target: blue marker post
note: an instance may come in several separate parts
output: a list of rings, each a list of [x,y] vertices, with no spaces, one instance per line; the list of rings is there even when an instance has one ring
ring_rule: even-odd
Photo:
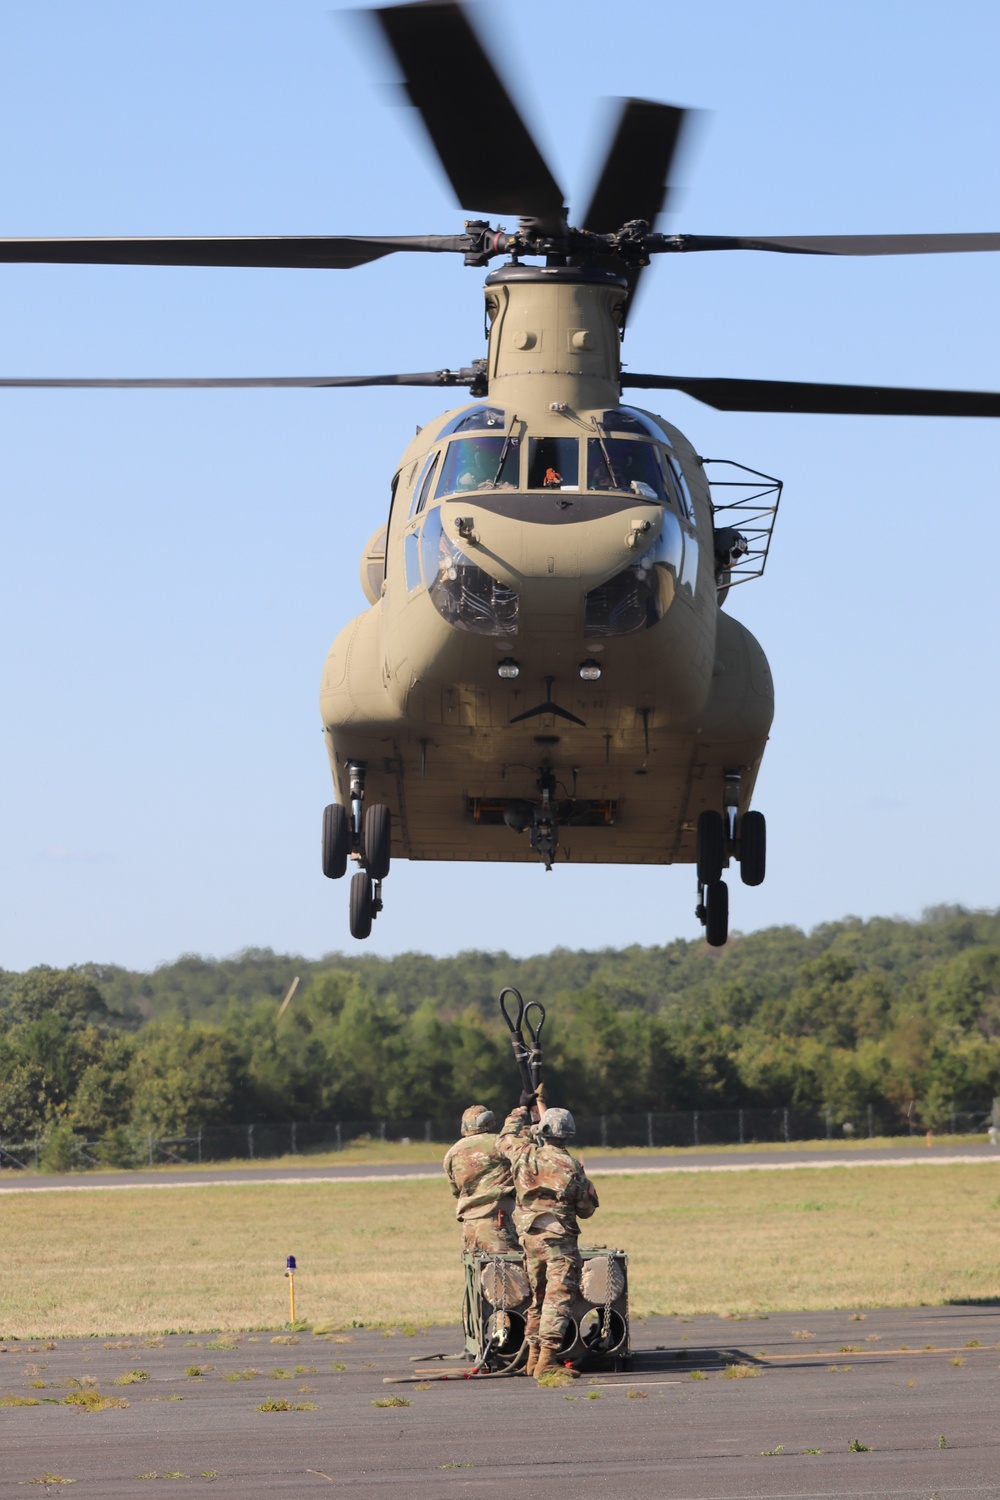
[[[290,1302],[290,1322],[293,1326],[296,1320],[295,1309],[295,1292],[294,1277],[296,1269],[296,1259],[294,1255],[289,1255],[286,1260],[286,1266],[285,1275],[289,1280]]]

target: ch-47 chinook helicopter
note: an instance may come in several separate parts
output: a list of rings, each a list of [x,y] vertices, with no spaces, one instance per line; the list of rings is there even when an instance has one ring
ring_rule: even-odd
[[[696,864],[699,916],[711,945],[724,945],[728,930],[727,866],[734,860],[748,886],[765,878],[765,822],[750,804],[772,717],[773,693],[767,658],[749,631],[721,609],[731,586],[762,573],[781,484],[735,466],[712,493],[711,464],[664,418],[621,402],[623,388],[675,390],[726,411],[1000,417],[1000,394],[636,374],[621,368],[620,345],[643,270],[655,254],[734,250],[820,255],[916,254],[1000,249],[1000,234],[748,238],[657,233],[685,111],[659,102],[625,100],[588,208],[573,228],[560,189],[456,0],[431,0],[372,11],[463,209],[518,218],[512,231],[473,217],[451,236],[3,240],[0,261],[350,269],[400,251],[457,254],[471,268],[504,262],[485,277],[488,353],[465,369],[380,376],[0,381],[9,386],[466,386],[473,400],[420,429],[395,468],[389,517],[365,548],[360,578],[371,607],[343,628],[329,653],[322,679],[321,708],[336,797],[323,816],[322,871],[335,880],[354,862],[349,925],[356,939],[369,936],[393,854],[413,859],[615,863]]]

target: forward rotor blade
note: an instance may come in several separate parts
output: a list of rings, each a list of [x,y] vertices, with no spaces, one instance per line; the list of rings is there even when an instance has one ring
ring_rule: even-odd
[[[399,251],[465,253],[468,243],[464,236],[349,237],[331,236],[243,236],[239,237],[35,238],[0,239],[0,262],[228,267],[350,269]]]
[[[670,169],[680,137],[686,112],[678,107],[646,100],[629,99],[623,101],[617,127],[608,148],[600,178],[596,185],[582,225],[584,230],[595,233],[614,233],[631,220],[642,219],[653,229],[664,205],[669,185]]]
[[[444,369],[438,371],[366,376],[323,376],[144,378],[16,378],[0,377],[0,388],[173,389],[230,388],[234,389],[355,387],[370,386],[420,386],[437,387],[471,385],[482,376],[482,371],[473,367],[455,371]]]
[[[660,376],[622,372],[622,387],[677,390],[719,410],[816,414],[969,417],[1000,417],[1000,393],[935,390],[738,379]]]
[[[682,235],[677,237],[677,248],[683,251],[737,250],[752,250],[799,254],[867,256],[979,252],[1000,250],[1000,233],[969,233],[961,234],[817,236],[805,237],[745,237]]]
[[[462,207],[467,210],[534,217],[545,232],[556,233],[565,220],[563,194],[467,18],[466,10],[453,0],[424,0],[417,4],[396,5],[372,11],[399,64],[409,98],[422,117],[434,147]]]

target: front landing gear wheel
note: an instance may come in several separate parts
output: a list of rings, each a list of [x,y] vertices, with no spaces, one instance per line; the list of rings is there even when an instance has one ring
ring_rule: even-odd
[[[729,914],[728,899],[728,888],[725,882],[718,880],[707,885],[705,889],[704,905],[705,913],[706,941],[711,947],[722,947],[727,943]]]
[[[373,891],[372,880],[366,871],[358,871],[352,878],[350,889],[350,934],[356,939],[365,939],[370,936],[373,916]]]
[[[696,864],[699,884],[707,886],[720,881],[726,857],[726,842],[725,827],[721,813],[713,810],[704,810],[698,818],[696,834]]]
[[[759,886],[764,882],[766,866],[766,825],[764,815],[756,811],[750,811],[744,814],[740,822],[739,837],[739,856],[742,882],[749,886]]]
[[[364,839],[363,844],[365,865],[373,880],[378,881],[385,879],[389,871],[391,852],[391,834],[392,816],[389,808],[381,804],[374,804],[366,810],[364,825]]]
[[[337,804],[331,804],[324,808],[322,834],[322,869],[325,876],[331,879],[339,879],[346,873],[350,840],[349,821],[347,809]]]

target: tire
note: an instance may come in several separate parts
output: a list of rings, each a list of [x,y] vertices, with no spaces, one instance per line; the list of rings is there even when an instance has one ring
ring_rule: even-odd
[[[352,878],[350,889],[350,933],[356,939],[362,940],[370,937],[373,915],[373,903],[372,880],[366,871],[358,871]]]
[[[728,937],[728,888],[724,881],[719,880],[706,887],[705,897],[706,913],[706,940],[709,945],[717,948],[725,945]]]
[[[726,854],[725,827],[721,813],[713,810],[705,810],[700,814],[697,825],[696,849],[698,884],[711,885],[721,880]]]
[[[740,823],[739,840],[741,877],[744,884],[751,886],[760,886],[764,881],[766,869],[766,823],[763,813],[750,811],[743,815]]]
[[[349,852],[349,822],[347,809],[337,804],[330,804],[324,809],[322,831],[322,868],[324,876],[331,879],[338,879],[343,877],[346,871]]]
[[[392,832],[391,834],[392,817],[390,809],[385,805],[373,804],[366,811],[364,825],[364,855],[365,865],[373,880],[382,880],[386,878],[390,867]]]

